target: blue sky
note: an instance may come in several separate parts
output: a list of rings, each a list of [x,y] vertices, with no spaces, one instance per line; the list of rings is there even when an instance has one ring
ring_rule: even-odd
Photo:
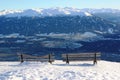
[[[120,9],[120,0],[0,0],[0,10],[9,9],[23,9],[38,8],[44,8],[59,7],[70,7],[81,8],[79,9],[84,8],[111,8]]]

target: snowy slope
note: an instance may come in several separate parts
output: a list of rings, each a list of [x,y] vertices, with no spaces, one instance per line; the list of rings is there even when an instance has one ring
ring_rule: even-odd
[[[0,62],[0,80],[119,80],[120,78],[120,63],[112,62],[103,61],[99,61],[97,65],[93,66],[91,61],[77,62],[71,62],[69,65],[64,63],[61,61],[55,61],[52,65],[46,62],[47,63],[35,62],[25,62],[22,64],[21,64],[18,62]]]
[[[65,15],[72,15],[87,16],[93,16],[89,13],[87,12],[83,12],[79,10],[81,9],[72,8],[69,8],[65,7],[67,8],[54,8],[42,9],[44,8],[34,9],[20,10],[6,10],[0,11],[0,16],[14,17],[18,16],[16,17],[25,16],[30,16],[28,17],[33,16],[50,16]]]
[[[96,13],[120,13],[120,10],[119,9],[115,9],[107,8],[96,9],[92,8],[94,9],[90,8],[83,8],[85,9],[81,9],[81,11],[85,11],[93,14]]]
[[[4,10],[0,11],[0,16],[14,17],[29,16],[27,17],[36,16],[50,16],[65,15],[72,15],[87,16],[92,16],[92,14],[99,13],[120,13],[120,10],[118,9],[103,8],[99,9],[94,9],[88,8],[80,9],[69,7],[62,8],[58,7],[54,7],[56,8],[41,8],[33,9],[19,10]]]

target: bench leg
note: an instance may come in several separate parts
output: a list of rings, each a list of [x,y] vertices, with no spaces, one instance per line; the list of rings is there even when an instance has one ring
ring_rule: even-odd
[[[52,64],[52,61],[49,61],[50,64]]]
[[[96,54],[95,52],[94,59],[94,63],[93,61],[94,65],[98,63],[97,62]]]
[[[94,65],[97,64],[97,60],[94,60],[93,63]]]
[[[66,64],[69,64],[69,60],[68,61],[67,59]]]
[[[23,55],[21,53],[20,58],[20,62],[23,63],[24,62],[23,58]]]
[[[69,64],[69,61],[68,54],[66,54],[66,64]]]
[[[51,64],[52,64],[51,57],[53,55],[49,54],[48,57],[49,57],[49,61],[47,61]]]

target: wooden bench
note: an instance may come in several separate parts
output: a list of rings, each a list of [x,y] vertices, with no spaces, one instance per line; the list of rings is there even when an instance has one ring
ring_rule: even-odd
[[[70,61],[93,61],[93,64],[97,64],[97,60],[100,60],[101,53],[69,53],[65,54],[62,54],[63,61],[65,61],[68,65]]]
[[[54,63],[54,54],[50,54],[42,56],[34,56],[26,54],[19,54],[21,64],[22,63],[25,61],[37,61],[44,62],[48,62],[52,64],[53,61]]]

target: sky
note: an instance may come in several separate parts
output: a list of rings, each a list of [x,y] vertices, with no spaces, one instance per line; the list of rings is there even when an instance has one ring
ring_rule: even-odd
[[[81,8],[109,8],[120,9],[120,0],[0,0],[0,10],[9,9],[24,9],[39,8],[45,8],[60,7],[71,7],[83,9]]]

